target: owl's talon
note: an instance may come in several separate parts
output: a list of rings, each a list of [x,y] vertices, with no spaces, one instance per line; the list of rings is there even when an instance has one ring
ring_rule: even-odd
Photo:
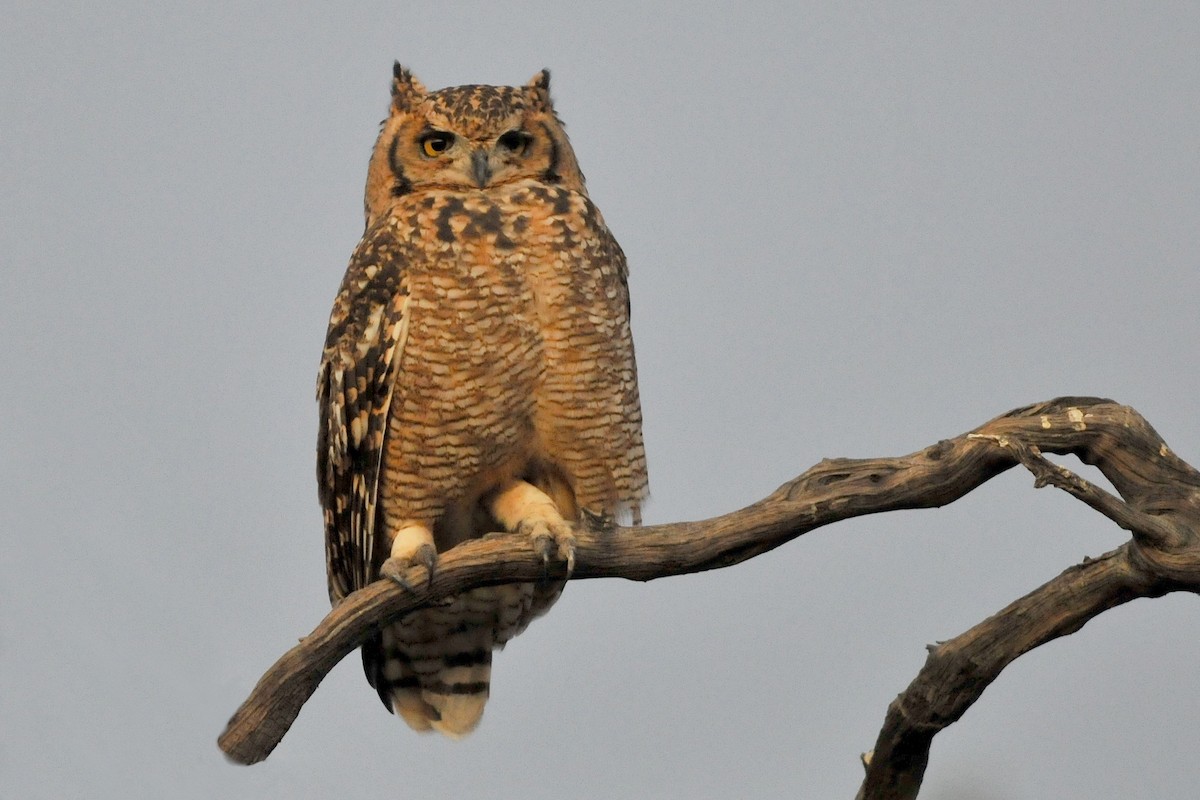
[[[432,584],[435,575],[437,560],[437,554],[435,549],[432,545],[426,544],[421,546],[408,557],[391,557],[386,560],[380,569],[380,574],[398,584],[407,591],[415,594],[422,590],[428,590]],[[427,571],[427,576],[424,586],[419,589],[407,580],[405,574],[409,568],[417,565],[424,566]]]
[[[565,522],[537,520],[522,523],[517,531],[529,537],[535,552],[542,557],[544,566],[548,569],[552,561],[566,561],[566,577],[570,578],[574,571],[576,560],[576,540],[571,526]]]
[[[552,537],[548,534],[541,534],[532,537],[532,545],[535,552],[541,557],[544,567],[548,569],[553,556],[557,554],[557,546]]]
[[[572,576],[575,568],[576,560],[575,540],[572,535],[570,538],[559,542],[560,552],[565,550],[565,556],[567,575],[567,579]]]

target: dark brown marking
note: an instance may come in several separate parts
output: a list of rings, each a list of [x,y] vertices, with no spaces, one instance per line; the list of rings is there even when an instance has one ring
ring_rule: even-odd
[[[557,191],[554,199],[553,210],[556,215],[567,215],[571,209],[571,197],[569,193],[565,191]]]
[[[492,659],[491,651],[483,648],[449,655],[443,658],[443,662],[446,667],[467,667],[490,663]]]
[[[511,249],[515,247],[515,243],[503,233],[503,223],[498,206],[491,206],[485,212],[472,215],[467,225],[463,231],[464,237],[481,238],[487,234],[492,234],[497,247],[505,249]]]
[[[445,199],[436,219],[438,237],[441,241],[449,243],[456,241],[456,235],[450,223],[453,216],[464,211],[464,206],[460,198],[450,197]]]
[[[550,149],[549,164],[541,177],[548,183],[557,183],[561,181],[561,177],[557,171],[559,164],[560,154],[558,145],[548,124],[543,121],[539,124],[549,142]]]
[[[426,684],[422,687],[425,691],[437,694],[448,695],[487,694],[489,690],[489,683],[485,681],[463,682],[448,683],[440,681],[434,681]]]
[[[467,128],[466,133],[470,136],[494,127],[498,123],[515,115],[522,115],[529,108],[524,91],[510,86],[466,85],[442,89],[428,95],[431,110],[463,122]]]
[[[394,137],[389,147],[388,157],[389,165],[395,177],[395,182],[391,191],[393,196],[399,197],[411,192],[413,188],[412,184],[406,176],[397,158],[397,151],[399,143],[399,137]]]

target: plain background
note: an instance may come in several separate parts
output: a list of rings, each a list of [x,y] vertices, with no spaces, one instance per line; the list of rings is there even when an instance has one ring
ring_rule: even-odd
[[[322,535],[314,482],[315,374],[332,297],[361,230],[361,188],[396,57],[432,88],[461,83],[522,83],[545,65],[594,197],[628,255],[652,488],[647,523],[704,518],[752,503],[823,457],[903,455],[1013,408],[1067,393],[1107,395],[1140,409],[1182,457],[1200,464],[1196,343],[1200,335],[1200,10],[1196,3],[686,4],[612,1],[587,8],[565,3],[183,4],[7,4],[0,26],[1,348],[0,793],[4,798],[641,797],[852,797],[887,705],[923,664],[926,643],[955,635],[1087,555],[1101,554],[1126,538],[1113,524],[1014,470],[943,510],[887,514],[831,526],[734,569],[653,582],[583,581],[497,659],[492,699],[480,730],[463,743],[417,736],[382,710],[353,655],[332,672],[269,761],[250,769],[226,764],[214,740],[264,669],[326,613]],[[1197,597],[1178,595],[1124,606],[1016,662],[934,746],[923,798],[1186,798],[1200,785]]]

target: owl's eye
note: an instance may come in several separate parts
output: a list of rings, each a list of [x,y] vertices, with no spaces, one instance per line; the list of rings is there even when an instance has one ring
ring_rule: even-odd
[[[501,135],[496,143],[501,147],[515,153],[523,153],[527,148],[532,138],[528,133],[518,130],[512,130]]]
[[[427,157],[434,158],[444,153],[450,147],[453,142],[454,138],[453,134],[441,132],[433,132],[421,137],[420,144],[423,152]]]

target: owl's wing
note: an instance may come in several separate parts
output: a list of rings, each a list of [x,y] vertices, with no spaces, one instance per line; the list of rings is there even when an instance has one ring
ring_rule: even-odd
[[[385,224],[369,231],[354,253],[333,308],[317,384],[319,415],[317,475],[326,533],[326,555],[329,593],[333,603],[376,579],[374,558],[380,474],[390,406],[408,326],[408,296],[405,270],[406,250]]]
[[[633,526],[642,525],[641,504],[649,492],[645,455],[641,431],[642,419],[632,336],[630,295],[628,285],[629,271],[625,254],[605,224],[599,220],[599,248],[594,257],[597,262],[615,266],[615,281],[604,287],[606,295],[613,299],[614,308],[623,310],[624,314],[617,336],[625,341],[623,349],[628,358],[618,386],[621,396],[624,440],[629,448],[618,468],[618,481],[622,490],[620,499],[629,512]]]

